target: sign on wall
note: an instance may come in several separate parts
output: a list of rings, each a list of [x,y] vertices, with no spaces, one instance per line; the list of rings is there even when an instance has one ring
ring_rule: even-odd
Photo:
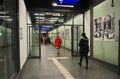
[[[113,13],[111,14],[109,14],[105,16],[99,17],[95,19],[94,20],[94,39],[96,40],[109,41],[114,41],[115,33],[115,14]]]

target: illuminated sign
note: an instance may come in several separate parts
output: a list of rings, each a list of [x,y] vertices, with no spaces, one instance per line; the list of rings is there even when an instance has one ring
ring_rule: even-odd
[[[57,0],[57,4],[60,5],[78,5],[79,4],[79,0]]]
[[[40,26],[40,30],[43,31],[49,31],[53,29],[52,27],[42,26]]]

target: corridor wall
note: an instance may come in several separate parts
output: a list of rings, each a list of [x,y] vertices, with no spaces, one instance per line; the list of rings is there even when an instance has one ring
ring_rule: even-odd
[[[74,32],[73,36],[74,42],[73,41],[74,45],[74,51],[80,53],[78,52],[79,50],[79,46],[78,45],[81,38],[81,35],[83,31],[83,14],[80,14],[74,17]],[[78,27],[78,31],[77,33],[77,29]],[[78,37],[78,38],[77,39],[77,37]]]
[[[26,7],[24,1],[25,0],[19,0],[19,29],[20,27],[19,33],[20,39],[19,37],[20,41],[20,68],[21,70],[27,58],[27,14]]]
[[[64,47],[68,49],[71,49],[71,26],[65,26],[64,29],[65,34],[64,41]]]
[[[65,35],[64,30],[64,26],[60,26],[57,30],[58,30],[59,37],[62,39],[62,47],[66,46],[63,44],[65,44],[64,39],[65,41],[65,37],[64,33]]]
[[[91,28],[90,23],[90,10],[89,10],[85,12],[85,32],[89,40],[89,48],[91,48],[90,45],[90,26]],[[89,52],[89,57],[90,55],[90,50]]]
[[[94,26],[94,46],[93,50],[94,48],[93,52],[94,50],[93,57],[95,58],[106,62],[111,64],[118,65],[118,48],[119,32],[118,20],[120,19],[120,8],[119,10],[120,4],[120,0],[114,0],[114,4],[115,4],[112,8],[111,3],[111,1],[109,0],[105,0],[105,1],[98,5],[93,8],[94,19],[93,20],[94,24],[93,22]],[[100,25],[100,26],[97,25],[101,24]],[[108,27],[107,25],[108,22]]]
[[[53,29],[55,30],[49,32],[49,36],[50,34],[52,44],[54,44],[54,41],[57,35],[57,29]]]

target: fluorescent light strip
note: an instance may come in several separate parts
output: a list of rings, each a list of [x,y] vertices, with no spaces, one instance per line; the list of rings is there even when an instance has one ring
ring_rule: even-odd
[[[75,6],[65,5],[56,5],[59,7],[71,7],[71,8]]]
[[[0,14],[5,14],[9,12],[5,11],[7,12],[4,11],[0,11]]]
[[[51,18],[51,20],[55,20],[59,18],[58,17],[55,17]]]
[[[34,15],[39,15],[39,13],[34,13]]]
[[[10,16],[0,16],[0,18],[10,18]]]
[[[41,16],[44,16],[46,14],[40,13]]]
[[[75,6],[69,5],[57,5],[57,3],[53,3],[52,5],[58,7],[56,6],[61,7],[73,7]]]

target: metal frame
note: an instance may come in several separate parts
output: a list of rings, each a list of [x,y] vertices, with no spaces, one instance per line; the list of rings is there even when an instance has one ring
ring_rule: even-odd
[[[33,56],[31,55],[32,51],[30,51],[30,40],[31,40],[30,36],[31,38],[30,33],[30,28],[34,27],[32,26],[31,26],[27,29],[29,29],[29,48],[28,46],[29,50],[29,54],[28,58],[30,59],[33,58],[31,59],[37,58],[41,58],[40,49],[40,40],[39,41],[39,56]],[[29,25],[29,24],[28,23],[28,25]],[[32,30],[32,32],[33,32],[33,31]],[[39,31],[39,33],[40,33],[40,32]],[[39,38],[40,39],[40,36]]]

